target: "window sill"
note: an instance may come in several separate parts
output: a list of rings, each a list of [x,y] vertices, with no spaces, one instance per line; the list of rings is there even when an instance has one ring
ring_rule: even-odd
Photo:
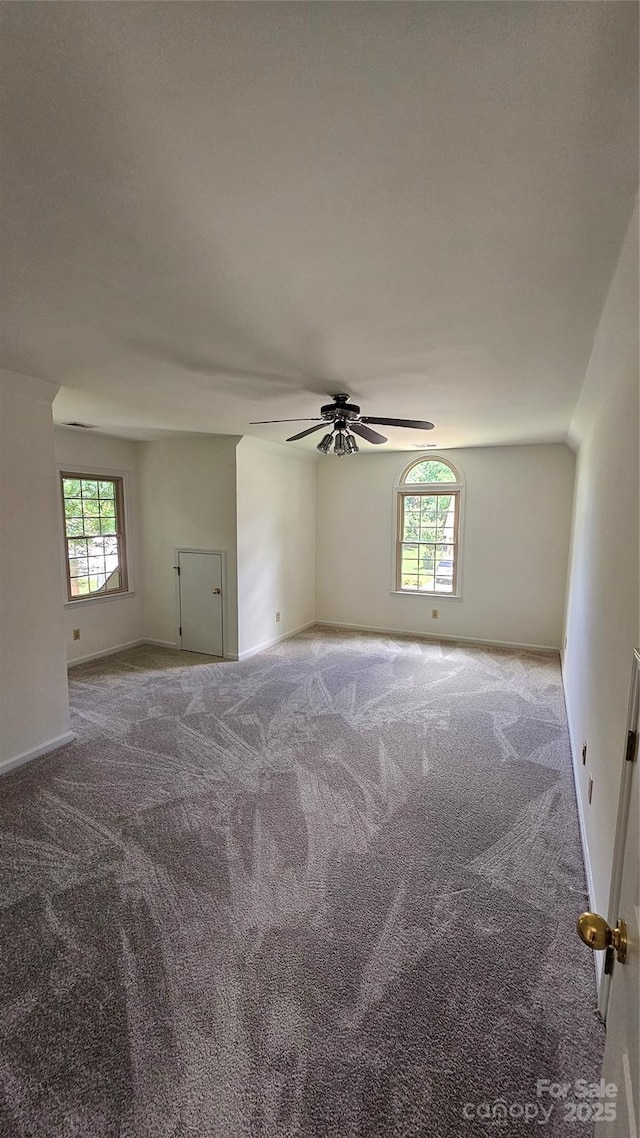
[[[462,594],[443,593],[427,591],[422,592],[405,590],[390,590],[392,596],[414,597],[426,600],[433,599],[449,601],[463,601]]]
[[[100,604],[128,598],[135,595],[135,590],[129,590],[122,592],[117,592],[110,595],[98,596],[91,596],[84,598],[79,598],[75,600],[65,600],[64,607],[68,609],[74,608],[78,606],[82,606],[96,604]]]

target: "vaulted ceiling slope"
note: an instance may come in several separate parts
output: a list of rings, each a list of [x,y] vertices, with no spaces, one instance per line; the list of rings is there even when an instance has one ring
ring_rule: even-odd
[[[345,390],[370,414],[433,420],[437,445],[478,445],[564,439],[583,378],[595,329],[637,193],[638,6],[634,3],[476,2],[466,3],[13,3],[2,8],[3,164],[3,367],[63,384],[54,408],[59,421],[84,420],[115,433],[147,438],[168,430],[254,433],[275,441],[286,437],[282,427],[247,428],[250,420],[316,415],[323,395]],[[420,434],[389,431],[391,449],[422,443]]]

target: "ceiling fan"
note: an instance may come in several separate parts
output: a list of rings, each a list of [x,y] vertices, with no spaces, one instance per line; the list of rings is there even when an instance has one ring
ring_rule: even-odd
[[[250,425],[264,425],[272,423],[314,421],[315,425],[287,438],[287,442],[296,441],[331,424],[331,429],[317,446],[318,450],[326,454],[333,448],[335,454],[341,456],[359,452],[355,435],[373,444],[381,444],[387,441],[387,437],[370,428],[369,424],[374,424],[425,430],[433,429],[433,422],[361,415],[359,406],[349,402],[349,395],[341,393],[332,396],[333,402],[320,407],[321,416],[315,418],[278,420],[254,422]]]

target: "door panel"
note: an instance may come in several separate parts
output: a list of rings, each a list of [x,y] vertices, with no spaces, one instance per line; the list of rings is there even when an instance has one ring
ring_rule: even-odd
[[[222,553],[178,551],[181,641],[181,649],[221,657],[223,653],[222,586]]]
[[[640,1068],[639,1020],[640,998],[640,839],[639,825],[640,803],[640,781],[638,777],[637,734],[640,727],[640,658],[636,652],[628,728],[629,732],[636,732],[634,745],[629,748],[625,764],[613,871],[612,908],[609,914],[609,925],[622,919],[627,927],[627,948],[624,964],[614,959],[610,983],[606,1022],[607,1032],[602,1075],[606,1083],[617,1086],[615,1121],[596,1125],[596,1135],[612,1138],[638,1138],[640,1129],[639,1073]],[[615,883],[616,872],[621,870],[619,884]]]

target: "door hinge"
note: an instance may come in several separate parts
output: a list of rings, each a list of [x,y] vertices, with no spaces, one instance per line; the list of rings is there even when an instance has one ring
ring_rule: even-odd
[[[604,963],[604,975],[611,975],[613,971],[615,952],[613,945],[609,945],[606,949]]]
[[[180,576],[180,566],[178,565],[173,568],[177,570],[178,576]]]
[[[180,625],[179,631],[179,635],[182,636],[182,628]]]
[[[628,762],[634,762],[636,757],[638,733],[634,730],[629,730],[627,737],[627,742],[625,760]]]

